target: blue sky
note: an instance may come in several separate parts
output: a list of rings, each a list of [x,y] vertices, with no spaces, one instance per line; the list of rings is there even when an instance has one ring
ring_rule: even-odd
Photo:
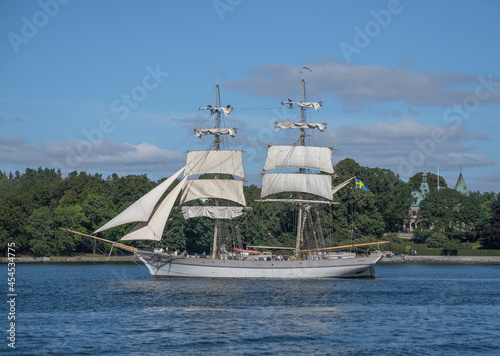
[[[306,75],[308,100],[323,100],[323,110],[309,113],[308,121],[328,123],[328,130],[308,138],[311,144],[336,146],[335,161],[349,157],[366,166],[388,168],[405,179],[422,170],[436,172],[438,163],[449,185],[454,186],[461,167],[470,190],[500,192],[499,148],[500,80],[500,3],[496,1],[269,1],[232,0],[184,1],[73,1],[53,0],[27,1],[0,0],[0,171],[11,171],[40,166],[59,168],[65,173],[76,169],[107,174],[148,174],[153,180],[172,173],[181,165],[187,150],[209,148],[210,138],[197,139],[192,133],[193,127],[212,126],[209,116],[197,108],[214,102],[217,76],[221,87],[222,105],[230,104],[236,109],[224,120],[227,127],[238,127],[237,138],[228,138],[227,147],[245,149],[245,167],[249,183],[260,185],[260,175],[265,157],[265,146],[271,143],[296,141],[290,133],[274,131],[272,125],[276,120],[294,121],[297,113],[281,107],[280,102],[289,98],[300,100],[301,66],[312,68]]]

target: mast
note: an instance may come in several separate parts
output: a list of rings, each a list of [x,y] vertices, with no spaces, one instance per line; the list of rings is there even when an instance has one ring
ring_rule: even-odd
[[[217,76],[216,92],[216,96],[215,107],[211,107],[209,104],[207,107],[200,108],[200,110],[210,110],[211,114],[215,113],[215,127],[213,131],[208,133],[214,133],[214,141],[215,151],[220,151],[220,144],[221,142],[220,135],[225,134],[231,134],[233,137],[237,129],[230,129],[226,132],[220,130],[226,130],[221,128],[221,111],[225,111],[224,112],[226,116],[231,112],[233,108],[229,105],[224,108],[221,107],[220,102],[220,92],[219,88],[218,77]],[[214,219],[214,236],[212,252],[212,258],[216,258],[218,252],[219,246],[220,224],[220,219],[216,217]],[[218,198],[214,198],[216,209],[218,208],[220,203]],[[219,174],[215,174],[215,180],[221,179],[220,178]]]
[[[131,205],[114,218],[94,232],[94,234],[114,227],[132,222],[139,223],[120,240],[147,240],[160,241],[166,224],[176,199],[180,195],[180,205],[193,200],[213,199],[216,206],[185,206],[181,208],[185,219],[200,217],[207,217],[215,220],[213,257],[216,257],[219,247],[220,219],[233,219],[242,215],[246,205],[243,189],[243,180],[235,180],[234,175],[245,179],[242,160],[242,150],[220,150],[221,135],[236,135],[237,128],[227,128],[221,127],[221,111],[227,117],[233,110],[233,106],[220,107],[220,93],[217,79],[216,94],[216,108],[209,105],[198,109],[203,110],[209,110],[211,115],[215,114],[215,128],[194,128],[194,134],[199,138],[209,134],[215,136],[214,144],[215,150],[187,151],[186,165]],[[181,182],[160,202],[163,195],[179,176],[184,172]],[[216,179],[187,179],[191,177],[204,174],[214,174]],[[232,201],[241,206],[219,206],[220,199]],[[231,175],[233,179],[224,179],[223,174]]]
[[[304,209],[304,205],[300,203],[299,207],[297,232],[296,241],[295,257],[298,257],[299,252],[301,249],[301,245],[303,237],[303,231],[305,219]],[[305,74],[304,69],[307,67],[303,67],[302,72],[303,76],[302,81],[301,102],[304,102],[305,96]],[[305,129],[301,127],[300,132],[300,145],[305,147]],[[301,106],[301,115],[300,122],[304,124],[304,107]],[[305,196],[301,191],[300,198],[302,200],[304,200]],[[298,173],[303,173],[305,168],[300,168]]]
[[[298,173],[279,172],[273,173],[265,172],[263,176],[261,195],[262,198],[273,194],[287,192],[299,192],[299,199],[268,199],[259,201],[266,202],[280,202],[298,204],[299,208],[297,220],[297,228],[295,250],[294,256],[298,257],[303,247],[305,230],[312,230],[314,234],[314,226],[309,210],[313,204],[333,204],[332,175],[334,171],[331,158],[333,147],[323,147],[307,146],[305,141],[307,129],[317,129],[322,132],[326,130],[327,123],[314,123],[306,122],[306,108],[313,108],[318,112],[322,106],[322,101],[306,102],[305,70],[312,71],[304,66],[301,71],[302,76],[301,101],[295,102],[290,99],[280,103],[292,109],[294,104],[301,107],[300,122],[275,122],[275,127],[278,132],[284,129],[299,129],[299,143],[292,145],[272,145],[268,147],[268,155],[263,171],[285,168],[298,168]],[[320,200],[306,200],[306,194],[312,194],[324,198]],[[307,171],[309,169],[319,170],[328,174],[314,174]]]
[[[219,231],[219,223],[220,223],[219,219],[214,219],[214,236],[213,245],[212,258],[216,258],[217,254],[218,247]],[[216,107],[219,108],[220,106],[220,96],[218,80],[218,76],[217,75],[216,96]],[[214,138],[214,142],[216,150],[219,151],[220,149],[220,134],[217,133]],[[219,128],[220,112],[221,111],[217,110],[215,120],[215,129]],[[219,207],[219,200],[215,198],[215,205]],[[215,178],[216,179],[220,178],[216,173]]]
[[[218,80],[218,76],[217,75],[216,94],[216,108],[220,108],[220,96]],[[216,150],[220,150],[220,135],[218,132],[215,136],[214,141],[214,145],[215,143]],[[220,111],[216,109],[215,114],[216,112],[215,123],[215,128],[219,128],[220,115]]]

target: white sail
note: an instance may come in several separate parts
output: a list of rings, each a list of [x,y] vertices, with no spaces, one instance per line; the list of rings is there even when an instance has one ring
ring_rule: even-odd
[[[221,151],[189,151],[187,154],[187,161],[184,176],[208,173],[228,174],[240,176],[244,178],[244,175],[242,159],[242,151],[230,150],[223,150]]]
[[[228,134],[235,138],[237,130],[236,128],[210,128],[208,129],[194,129],[194,132],[197,137],[200,138],[205,135],[209,134],[216,135],[226,135]]]
[[[286,102],[285,102],[280,103],[284,105],[288,104],[290,105],[295,104],[305,108],[312,108],[312,107],[317,111],[319,111],[322,106],[322,102],[298,102],[288,101]]]
[[[220,111],[224,112],[225,116],[227,116],[232,112],[234,108],[230,105],[225,106],[227,107],[211,107],[213,106],[201,107],[198,109],[203,110],[210,110],[211,112],[212,113],[216,111]]]
[[[334,173],[331,157],[332,153],[332,149],[328,147],[300,146],[270,146],[268,150],[268,154],[264,169],[265,170],[290,167],[307,168],[320,170],[332,174]]]
[[[273,194],[283,192],[298,192],[309,193],[324,197],[330,200],[333,200],[333,195],[331,187],[332,179],[330,175],[317,175],[307,174],[285,173],[267,173],[263,175],[263,179],[261,195],[263,197]]]
[[[230,200],[245,206],[246,204],[243,192],[243,180],[227,180],[221,179],[213,180],[203,179],[201,180],[189,180],[187,183],[182,195],[180,204],[183,204],[188,201],[196,199],[211,198],[217,198]]]
[[[166,180],[153,189],[131,205],[121,213],[104,225],[95,231],[94,233],[96,233],[124,224],[132,222],[143,221],[143,222],[148,221],[154,208],[161,197],[164,193],[185,168],[183,167]]]
[[[138,224],[127,234],[120,239],[122,240],[149,240],[160,241],[167,221],[176,199],[188,178],[184,178],[167,196],[155,210],[148,222],[142,222]]]
[[[287,129],[291,128],[296,129],[318,129],[322,132],[326,130],[327,124],[325,123],[310,123],[290,122],[276,122],[275,125],[276,131],[279,131],[283,129]]]
[[[214,219],[233,219],[240,216],[244,214],[243,207],[239,207],[229,206],[228,207],[222,206],[190,206],[188,207],[182,207],[181,210],[183,214],[185,219],[188,219],[198,217],[208,217]]]

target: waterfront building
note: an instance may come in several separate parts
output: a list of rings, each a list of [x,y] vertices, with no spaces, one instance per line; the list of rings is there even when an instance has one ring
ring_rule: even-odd
[[[405,230],[411,232],[416,230],[418,226],[419,222],[417,218],[419,209],[420,209],[420,205],[422,201],[427,195],[431,191],[427,179],[427,173],[423,173],[420,188],[416,189],[411,192],[413,199],[408,212],[409,218],[405,220]]]
[[[427,178],[427,173],[423,173],[420,188],[416,189],[411,192],[413,199],[408,210],[408,217],[409,218],[405,219],[404,226],[405,231],[410,232],[416,231],[417,228],[421,220],[418,219],[418,213],[420,208],[420,204],[430,191],[430,189]],[[467,187],[466,183],[463,177],[461,169],[460,168],[460,173],[456,184],[454,188],[456,191],[464,195],[469,196],[470,192]],[[442,187],[439,189],[443,189]]]

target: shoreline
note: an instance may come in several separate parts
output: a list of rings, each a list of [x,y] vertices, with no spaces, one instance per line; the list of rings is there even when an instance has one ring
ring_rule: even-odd
[[[17,263],[131,263],[135,262],[140,261],[137,257],[132,255],[128,256],[110,256],[96,255],[94,256],[59,256],[43,257],[21,256],[16,256],[14,261],[17,265]],[[8,263],[13,261],[9,261],[7,257],[0,257],[0,263]]]
[[[378,263],[383,264],[462,264],[466,265],[479,264],[500,264],[500,256],[409,256],[401,255],[403,256],[385,257]],[[41,257],[20,256],[15,258],[15,263],[133,263],[141,261],[137,257],[132,255],[128,256],[107,256],[98,255],[94,256],[63,256]],[[7,257],[0,257],[0,264],[6,264],[10,262]]]
[[[500,256],[412,256],[398,255],[400,256],[389,257],[385,257],[378,263],[385,264],[461,264],[465,265],[480,264],[500,264]]]

